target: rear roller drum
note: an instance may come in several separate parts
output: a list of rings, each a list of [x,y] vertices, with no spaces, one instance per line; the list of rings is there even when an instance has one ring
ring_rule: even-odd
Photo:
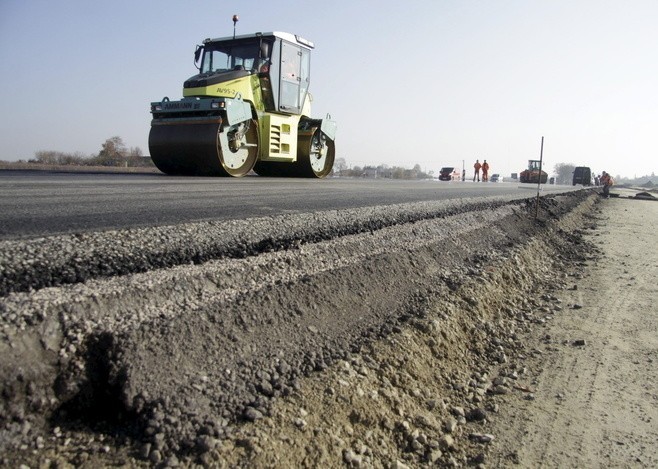
[[[296,167],[296,173],[297,177],[323,178],[330,174],[333,167],[335,156],[335,143],[331,140],[318,128],[313,128],[308,131],[300,132],[298,143],[298,149]]]

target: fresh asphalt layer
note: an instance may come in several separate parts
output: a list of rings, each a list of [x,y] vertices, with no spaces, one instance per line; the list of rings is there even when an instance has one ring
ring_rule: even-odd
[[[535,196],[537,185],[510,183],[441,182],[433,180],[414,181],[331,178],[322,180],[251,177],[237,179],[227,178],[173,177],[156,174],[84,174],[20,171],[0,171],[0,239],[31,238],[59,234],[138,227],[172,225],[191,222],[236,219],[426,201],[480,197],[507,196],[520,199]],[[555,186],[543,185],[542,194],[572,190],[572,186]]]

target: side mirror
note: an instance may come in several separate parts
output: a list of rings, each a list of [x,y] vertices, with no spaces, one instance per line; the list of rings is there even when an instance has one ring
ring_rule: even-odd
[[[261,42],[260,47],[260,57],[261,59],[265,59],[270,57],[270,52],[269,43],[265,42]]]
[[[199,61],[204,48],[200,45],[197,45],[196,48],[194,55],[194,62],[197,69],[201,68],[200,67],[198,64]]]

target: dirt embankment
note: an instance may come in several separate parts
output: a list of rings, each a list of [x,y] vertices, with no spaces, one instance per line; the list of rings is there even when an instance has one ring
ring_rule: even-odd
[[[502,438],[492,432],[490,425],[509,396],[534,395],[537,372],[529,360],[543,353],[529,334],[571,311],[558,295],[600,251],[583,239],[583,229],[597,226],[592,214],[597,198],[585,192],[543,199],[539,222],[533,222],[534,209],[524,202],[450,210],[428,217],[311,243],[306,241],[240,259],[220,259],[193,266],[181,265],[162,270],[105,278],[92,278],[83,283],[8,294],[3,300],[2,370],[3,375],[2,442],[6,464],[140,465],[311,466],[391,467],[480,464],[498,461],[492,450]]]

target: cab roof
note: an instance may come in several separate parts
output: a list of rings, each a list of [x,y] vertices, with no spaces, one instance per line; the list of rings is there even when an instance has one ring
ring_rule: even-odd
[[[301,36],[285,32],[276,32],[260,32],[244,35],[215,38],[212,39],[208,38],[203,41],[205,43],[221,42],[251,38],[266,37],[276,37],[309,49],[314,49],[314,43],[301,37]]]

